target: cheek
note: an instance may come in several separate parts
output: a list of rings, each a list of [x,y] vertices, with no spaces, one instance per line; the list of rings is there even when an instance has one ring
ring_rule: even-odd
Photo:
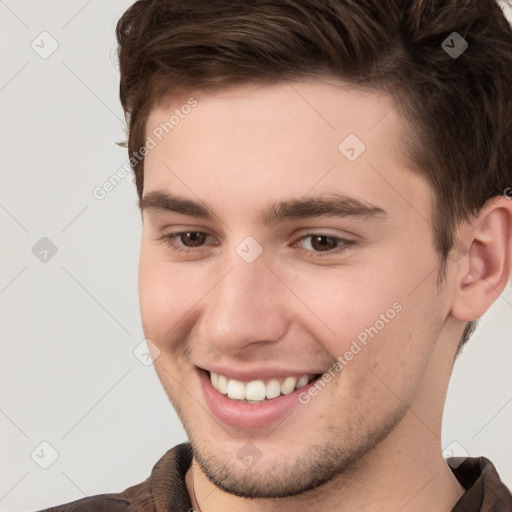
[[[348,348],[351,340],[359,338],[364,341],[366,330],[376,327],[379,332],[385,330],[399,315],[402,305],[402,293],[385,279],[375,279],[375,276],[367,272],[360,272],[347,268],[320,268],[298,273],[288,278],[293,285],[293,290],[303,303],[304,319],[309,318],[309,328],[314,330],[317,338],[329,343],[329,352],[339,354]]]
[[[323,347],[335,359],[342,357],[346,362],[346,373],[354,373],[354,379],[363,378],[372,368],[377,368],[390,379],[394,372],[405,380],[420,368],[425,366],[443,321],[443,302],[436,285],[437,273],[431,270],[437,268],[435,259],[430,260],[426,258],[419,264],[416,258],[415,272],[404,272],[406,256],[403,261],[388,261],[384,258],[375,259],[372,265],[367,265],[359,271],[353,268],[319,268],[312,272],[296,272],[288,277],[298,295],[305,305],[302,323],[322,343]]]
[[[181,338],[189,327],[194,315],[195,307],[201,297],[205,295],[208,283],[201,283],[197,276],[182,266],[177,270],[176,265],[167,261],[160,261],[145,254],[142,249],[139,268],[139,299],[142,322],[145,336],[161,347],[171,345],[174,339]]]

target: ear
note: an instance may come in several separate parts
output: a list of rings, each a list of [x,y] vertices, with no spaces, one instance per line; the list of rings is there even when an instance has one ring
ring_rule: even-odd
[[[503,291],[512,275],[512,200],[504,196],[498,196],[488,201],[471,223],[464,223],[460,228],[457,244],[464,255],[458,259],[456,266],[451,313],[457,319],[468,322],[480,318],[490,307]]]

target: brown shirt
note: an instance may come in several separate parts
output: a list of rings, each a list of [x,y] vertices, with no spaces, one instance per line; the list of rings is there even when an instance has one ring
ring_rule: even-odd
[[[65,505],[50,508],[40,512],[188,512],[192,507],[185,484],[185,475],[191,464],[192,454],[190,444],[184,443],[169,450],[155,465],[148,479],[141,483],[128,488],[123,493],[105,494],[84,498]],[[466,491],[451,512],[512,512],[512,495],[501,481],[493,464],[484,457],[464,459],[461,463],[459,459],[448,459],[454,474]]]

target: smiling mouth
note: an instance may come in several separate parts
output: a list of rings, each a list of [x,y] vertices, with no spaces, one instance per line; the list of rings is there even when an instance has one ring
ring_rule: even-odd
[[[255,380],[247,382],[243,382],[234,379],[230,379],[223,375],[214,372],[206,371],[213,387],[222,394],[227,396],[230,399],[239,402],[253,404],[259,404],[279,397],[283,395],[287,395],[306,386],[321,376],[321,374],[305,374],[299,377],[272,378],[267,380]]]

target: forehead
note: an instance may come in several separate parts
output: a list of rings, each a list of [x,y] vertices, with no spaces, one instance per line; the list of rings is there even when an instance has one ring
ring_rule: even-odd
[[[213,194],[220,200],[232,201],[235,194],[241,205],[255,204],[257,197],[275,200],[331,191],[346,193],[375,204],[387,200],[403,210],[412,202],[427,216],[429,187],[417,173],[413,173],[404,153],[402,135],[407,126],[394,107],[394,98],[382,92],[359,89],[341,82],[305,81],[284,82],[268,85],[246,84],[192,92],[162,99],[151,111],[146,127],[146,136],[153,138],[156,144],[145,158],[145,189],[171,189],[189,196],[193,194],[205,200]]]
[[[250,134],[254,145],[269,144],[273,146],[280,142],[296,140],[298,145],[303,139],[313,137],[316,143],[321,136],[323,149],[330,147],[338,150],[339,139],[350,133],[356,134],[363,142],[371,144],[391,128],[393,132],[393,137],[396,141],[405,125],[394,109],[395,99],[384,92],[359,88],[343,82],[309,80],[280,82],[268,85],[248,84],[221,86],[212,89],[192,91],[164,97],[151,109],[146,128],[147,134],[170,121],[163,138],[178,140],[184,134],[187,125],[193,124],[194,132],[197,137],[206,136],[217,143],[231,128],[231,136],[240,139],[245,138],[244,150],[248,147],[247,135]],[[274,138],[278,132],[282,135],[280,141]],[[196,106],[189,108],[192,97]],[[302,149],[313,148],[312,143]],[[212,123],[217,129],[211,132]]]

